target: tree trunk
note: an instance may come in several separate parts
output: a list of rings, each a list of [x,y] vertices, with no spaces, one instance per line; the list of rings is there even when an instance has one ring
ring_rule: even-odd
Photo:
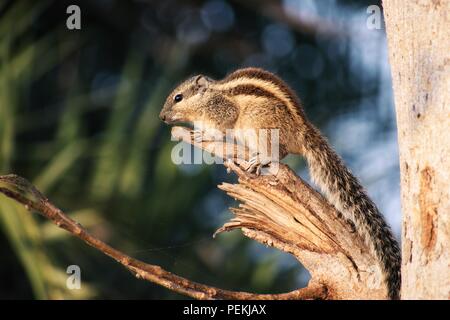
[[[449,106],[450,98],[450,1],[442,0],[427,1],[423,0],[387,0],[383,2],[396,107],[401,175],[401,193],[403,217],[402,244],[402,284],[401,293],[402,299],[450,299],[450,110]]]

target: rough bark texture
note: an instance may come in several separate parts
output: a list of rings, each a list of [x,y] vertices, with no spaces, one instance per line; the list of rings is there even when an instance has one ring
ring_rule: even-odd
[[[403,219],[402,244],[402,299],[450,299],[450,293],[450,104],[450,1],[445,0],[423,1],[383,0],[396,107],[401,173],[401,188]]]

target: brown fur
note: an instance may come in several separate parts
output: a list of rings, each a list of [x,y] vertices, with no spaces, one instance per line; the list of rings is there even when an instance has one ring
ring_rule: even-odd
[[[279,129],[280,137],[280,160],[288,153],[301,154],[307,159],[312,178],[340,212],[353,223],[361,237],[365,240],[379,261],[391,298],[398,298],[400,285],[400,251],[397,243],[385,221],[375,205],[370,199],[359,182],[345,166],[340,158],[321,134],[307,119],[299,99],[289,86],[272,73],[258,68],[247,68],[235,71],[222,80],[217,81],[201,76],[190,78],[175,89],[167,99],[160,116],[163,120],[169,123],[182,121],[187,122],[199,121],[204,124],[223,131],[227,129]],[[183,94],[183,101],[175,103],[174,98],[175,94]]]

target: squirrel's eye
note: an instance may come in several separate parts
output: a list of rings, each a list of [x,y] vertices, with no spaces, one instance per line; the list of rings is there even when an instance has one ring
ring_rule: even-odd
[[[179,102],[183,99],[183,95],[181,94],[177,94],[176,96],[175,94],[174,100],[175,102]]]

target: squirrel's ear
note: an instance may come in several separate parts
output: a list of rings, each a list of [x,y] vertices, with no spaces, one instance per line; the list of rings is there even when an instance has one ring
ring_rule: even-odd
[[[198,75],[200,76],[197,76],[195,82],[197,86],[203,89],[207,89],[209,85],[210,81],[208,78],[202,75]]]

